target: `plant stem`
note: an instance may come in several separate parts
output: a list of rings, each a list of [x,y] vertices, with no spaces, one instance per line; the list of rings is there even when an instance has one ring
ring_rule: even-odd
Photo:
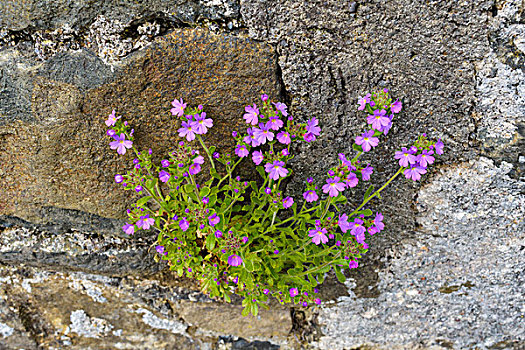
[[[361,208],[373,198],[375,197],[385,188],[406,168],[402,167],[382,186],[382,187],[377,190],[369,197],[364,200],[361,205],[354,210],[349,216],[350,217],[357,213]]]
[[[212,155],[210,154],[209,150],[204,143],[200,135],[196,134],[197,138],[204,149],[209,158],[212,168],[215,169],[215,166]]]

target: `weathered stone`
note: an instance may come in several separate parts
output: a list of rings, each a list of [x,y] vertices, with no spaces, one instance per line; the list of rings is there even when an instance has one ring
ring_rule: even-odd
[[[359,298],[354,294],[341,298],[337,304],[327,306],[319,315],[324,335],[318,342],[320,349],[341,349],[365,346],[381,349],[426,349],[441,346],[454,349],[474,348],[487,349],[518,349],[525,345],[525,325],[523,321],[525,276],[525,256],[522,251],[525,247],[525,183],[508,177],[512,165],[504,162],[498,167],[490,160],[483,158],[444,170],[419,192],[418,205],[418,221],[421,228],[418,239],[407,240],[392,249],[393,257],[380,272],[379,293],[375,298]],[[353,288],[354,281],[347,281],[348,288]]]
[[[98,15],[103,15],[126,22],[158,12],[168,14],[174,17],[173,19],[185,23],[191,23],[203,18],[211,20],[237,19],[239,7],[237,1],[227,0],[212,1],[156,0],[146,2],[127,0],[112,0],[108,1],[102,0],[12,0],[0,2],[0,27],[16,31],[27,29],[53,29],[65,26],[81,29],[92,23]]]
[[[240,317],[240,307],[216,303],[191,290],[185,290],[154,278],[116,278],[80,273],[60,273],[32,268],[16,268],[0,267],[0,336],[3,342],[10,345],[23,344],[30,349],[35,347],[35,343],[46,347],[78,349],[95,348],[130,348],[191,349],[209,348],[225,337],[241,337],[252,341],[256,340],[272,349],[277,348],[269,343],[285,343],[291,324],[289,313],[279,309],[263,312],[258,319]],[[15,317],[6,317],[14,312]],[[197,318],[199,313],[205,318]]]
[[[101,64],[85,55],[59,55],[46,64],[32,82],[31,117],[25,117],[24,121],[13,121],[0,127],[1,136],[0,169],[6,176],[0,180],[0,189],[4,194],[0,200],[0,214],[14,216],[40,224],[59,223],[63,217],[66,221],[62,224],[77,227],[82,224],[82,218],[74,218],[75,211],[85,212],[107,218],[121,218],[132,196],[119,190],[113,179],[114,174],[125,170],[125,164],[133,156],[119,157],[109,150],[104,121],[114,108],[136,128],[136,145],[140,148],[152,147],[157,160],[170,149],[178,138],[176,131],[179,126],[169,114],[170,102],[176,97],[206,106],[206,111],[214,120],[215,125],[206,142],[221,147],[231,147],[233,141],[229,136],[235,126],[241,127],[244,102],[257,98],[263,92],[276,96],[279,91],[274,55],[270,46],[234,36],[214,35],[205,30],[177,30],[158,41],[146,50],[126,59],[125,66],[112,82],[101,84],[111,78],[107,70],[93,71]],[[88,62],[88,69],[82,74],[76,74],[71,62]],[[60,211],[52,208],[68,209],[68,215],[45,215],[50,211],[56,214]]]

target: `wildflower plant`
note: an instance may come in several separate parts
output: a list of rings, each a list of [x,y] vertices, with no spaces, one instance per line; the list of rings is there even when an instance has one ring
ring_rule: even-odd
[[[231,153],[220,153],[213,147],[208,147],[202,139],[214,125],[201,106],[191,108],[182,100],[173,100],[171,114],[182,122],[178,134],[182,138],[159,164],[152,162],[152,150],[138,152],[133,143],[133,128],[113,112],[106,121],[108,136],[112,137],[111,148],[123,155],[131,149],[135,154],[132,168],[125,174],[117,174],[114,179],[127,190],[134,191],[141,196],[128,211],[129,220],[123,227],[124,232],[131,235],[138,230],[151,230],[157,233],[156,258],[166,260],[171,270],[199,281],[201,289],[211,296],[229,301],[232,292],[243,297],[243,315],[257,314],[259,306],[267,308],[270,297],[281,303],[292,303],[306,306],[321,303],[317,288],[331,269],[340,281],[345,281],[344,270],[358,267],[358,261],[369,248],[367,240],[384,229],[383,215],[364,207],[374,198],[379,198],[385,187],[401,174],[414,181],[419,180],[434,159],[434,154],[443,154],[443,143],[431,141],[423,133],[414,144],[395,153],[400,168],[385,184],[376,190],[369,186],[360,205],[352,211],[342,212],[339,208],[347,203],[346,195],[361,182],[368,182],[373,172],[373,167],[360,161],[360,156],[378,146],[381,137],[388,134],[394,118],[402,109],[401,101],[390,99],[387,89],[367,95],[359,100],[359,110],[367,113],[367,130],[355,139],[353,158],[339,153],[337,164],[329,170],[319,189],[312,177],[307,177],[302,198],[294,198],[284,193],[281,184],[294,173],[287,165],[293,157],[291,152],[297,142],[314,142],[321,132],[318,120],[314,116],[302,124],[290,116],[284,103],[270,101],[267,95],[262,95],[261,102],[245,107],[246,132],[232,132],[236,145]],[[242,161],[254,163],[261,178],[259,182],[235,176],[235,170]],[[209,178],[205,178],[202,173],[205,166],[209,169]]]

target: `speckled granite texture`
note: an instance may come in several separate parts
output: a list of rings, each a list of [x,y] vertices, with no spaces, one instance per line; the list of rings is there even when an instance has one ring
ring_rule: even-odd
[[[520,0],[356,0],[191,0],[120,1],[0,0],[0,348],[14,349],[316,349],[430,349],[525,350],[525,86],[525,3]],[[387,87],[404,102],[404,110],[386,140],[366,159],[377,169],[373,181],[380,183],[394,171],[393,150],[409,143],[422,131],[445,142],[445,153],[420,185],[399,180],[373,208],[384,212],[387,231],[370,239],[371,251],[344,285],[329,277],[320,293],[326,301],[320,309],[278,308],[251,320],[239,317],[238,301],[231,305],[213,301],[198,293],[191,281],[177,279],[151,258],[152,237],[144,235],[129,239],[118,232],[126,205],[131,199],[112,182],[113,173],[123,169],[124,163],[106,150],[103,120],[113,107],[128,115],[137,129],[137,142],[144,147],[152,145],[159,154],[169,148],[176,126],[169,121],[169,103],[175,96],[203,104],[218,121],[214,143],[227,148],[231,129],[238,125],[244,105],[265,92],[284,101],[297,119],[317,116],[324,131],[318,142],[301,148],[292,165],[296,174],[287,186],[290,193],[298,193],[306,176],[321,177],[325,169],[335,163],[337,152],[349,152],[355,135],[365,127],[363,114],[357,112],[357,98],[375,87]],[[354,203],[364,190],[358,188]]]

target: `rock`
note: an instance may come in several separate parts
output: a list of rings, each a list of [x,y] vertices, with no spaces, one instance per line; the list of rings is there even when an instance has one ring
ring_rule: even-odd
[[[162,281],[153,276],[146,278],[129,277],[115,278],[95,274],[52,272],[43,269],[24,267],[0,267],[0,334],[3,344],[35,348],[35,342],[57,348],[83,349],[90,348],[132,348],[191,349],[210,348],[224,342],[225,338],[243,337],[245,343],[265,345],[264,349],[274,349],[286,342],[287,332],[291,327],[290,313],[282,309],[265,310],[258,319],[240,317],[240,306],[231,306],[211,301],[198,292],[171,285],[165,277]],[[235,322],[230,321],[233,314]],[[198,316],[199,311],[204,318]]]
[[[92,23],[96,17],[102,14],[112,19],[117,19],[126,23],[138,18],[145,17],[154,13],[164,13],[173,17],[172,21],[178,21],[184,23],[193,23],[200,19],[206,19],[214,21],[229,19],[234,19],[238,17],[239,5],[234,1],[229,0],[209,1],[188,1],[180,0],[175,2],[163,0],[153,0],[146,3],[128,0],[122,1],[113,0],[109,1],[97,0],[93,1],[89,0],[53,0],[49,1],[35,0],[16,0],[0,3],[0,27],[15,31],[20,31],[26,29],[53,29],[66,26],[76,29],[81,29]]]
[[[136,144],[140,148],[152,147],[158,161],[171,148],[178,138],[176,131],[179,126],[170,116],[171,101],[176,97],[185,99],[194,105],[203,104],[209,116],[215,119],[214,133],[206,138],[206,142],[222,147],[232,147],[231,130],[242,125],[241,116],[245,102],[258,98],[263,91],[275,97],[279,92],[274,53],[269,46],[235,36],[215,35],[205,30],[184,30],[175,31],[159,40],[147,49],[126,59],[118,74],[112,75],[109,70],[97,69],[103,64],[95,57],[77,53],[57,55],[40,68],[36,65],[30,69],[36,77],[26,84],[31,84],[31,116],[15,112],[8,117],[10,122],[0,127],[0,167],[7,176],[0,180],[0,189],[4,194],[0,199],[0,214],[13,216],[44,225],[49,224],[80,228],[83,224],[82,213],[88,213],[101,223],[106,218],[122,218],[132,196],[120,190],[113,180],[114,174],[125,171],[125,164],[133,158],[127,155],[124,160],[109,150],[104,121],[114,108],[136,128]],[[16,56],[8,55],[10,64],[6,69],[8,75],[19,76]],[[83,66],[82,74],[75,74]]]
[[[524,301],[522,292],[525,285],[525,256],[522,252],[525,247],[525,207],[524,182],[518,182],[507,175],[513,167],[507,162],[498,167],[490,159],[481,159],[445,169],[418,193],[418,222],[421,226],[418,239],[407,240],[393,249],[393,256],[379,273],[379,295],[374,298],[358,298],[352,293],[334,305],[328,305],[319,315],[323,333],[318,344],[320,349],[338,349],[368,346],[384,348],[386,344],[393,349],[444,347],[458,349],[467,347],[496,348],[503,343],[505,349],[518,349],[525,344],[525,328],[522,321]],[[350,289],[354,282],[348,281]]]

